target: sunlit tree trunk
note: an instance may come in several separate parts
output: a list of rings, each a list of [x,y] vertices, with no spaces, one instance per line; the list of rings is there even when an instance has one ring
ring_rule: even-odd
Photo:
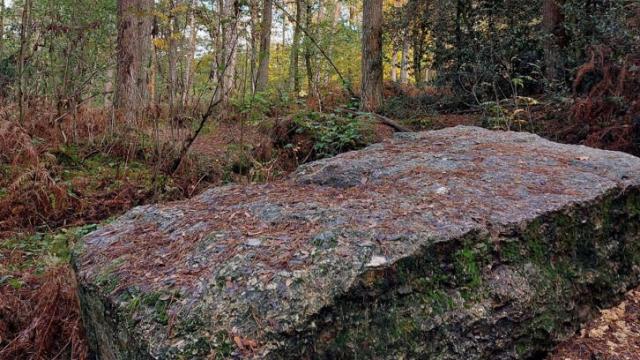
[[[410,43],[409,42],[409,33],[410,32],[406,31],[403,37],[402,49],[400,67],[400,83],[406,85],[408,82],[408,69],[409,47]]]
[[[146,90],[147,82],[146,71],[149,61],[151,43],[152,21],[152,13],[153,0],[119,0],[117,6],[118,25],[116,89],[114,103],[116,110],[130,126],[136,125],[149,97]]]
[[[397,74],[398,60],[398,52],[396,48],[394,47],[392,51],[391,66],[391,74],[390,72],[392,82],[397,82],[398,78]]]
[[[545,73],[548,80],[552,82],[560,81],[563,75],[563,58],[561,53],[564,46],[565,39],[565,35],[563,27],[563,23],[564,17],[562,11],[563,4],[561,0],[543,0],[542,8],[543,22],[543,28],[545,32],[544,50],[545,62]]]
[[[289,80],[289,87],[295,94],[299,93],[300,89],[298,75],[298,70],[299,46],[301,34],[300,28],[300,24],[302,20],[302,0],[296,0],[296,18],[294,26],[294,32],[292,41],[290,57]]]
[[[256,91],[262,91],[266,90],[268,84],[269,70],[270,46],[272,19],[272,0],[264,0],[263,5],[262,20],[260,28],[260,44],[259,61],[256,84]]]
[[[352,25],[356,25],[357,19],[357,9],[355,5],[351,4],[350,6],[349,4],[349,23]]]
[[[383,74],[382,51],[382,0],[364,0],[363,11],[362,59],[361,109],[365,111],[375,111],[382,105],[383,95]]]

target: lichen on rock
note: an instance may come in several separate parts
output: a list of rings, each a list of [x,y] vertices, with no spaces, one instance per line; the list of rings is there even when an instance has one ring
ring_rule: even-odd
[[[472,127],[457,127],[437,131],[406,134],[361,150],[304,165],[287,180],[264,185],[228,186],[211,189],[192,199],[174,203],[139,207],[85,237],[74,255],[86,328],[92,348],[103,359],[168,359],[220,357],[265,358],[382,358],[497,359],[530,358],[543,354],[559,341],[571,335],[602,306],[609,305],[638,283],[640,259],[640,159],[620,153],[554,143],[528,133],[495,132]]]

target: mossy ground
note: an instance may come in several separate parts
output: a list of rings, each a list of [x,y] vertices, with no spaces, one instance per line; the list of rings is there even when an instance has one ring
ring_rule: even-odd
[[[30,235],[15,236],[4,240],[0,242],[0,274],[6,274],[4,280],[7,281],[12,277],[11,274],[29,270],[36,275],[43,274],[48,267],[59,265],[65,265],[69,263],[71,254],[71,249],[81,237],[97,228],[97,224],[90,224],[81,226],[69,228],[65,228],[52,232],[40,232]],[[19,255],[19,261],[11,261],[14,255]]]

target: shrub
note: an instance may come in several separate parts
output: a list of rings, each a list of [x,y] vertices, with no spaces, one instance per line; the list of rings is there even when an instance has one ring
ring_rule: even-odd
[[[294,116],[293,121],[296,133],[301,134],[306,133],[313,139],[313,146],[314,158],[321,158],[333,156],[339,153],[360,148],[367,145],[371,130],[370,125],[356,117],[342,116],[332,113],[308,112],[303,112]]]

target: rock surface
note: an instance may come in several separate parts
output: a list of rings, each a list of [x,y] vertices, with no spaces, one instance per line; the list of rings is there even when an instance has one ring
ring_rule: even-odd
[[[494,132],[472,127],[456,127],[438,131],[401,134],[392,140],[301,167],[289,180],[263,185],[218,187],[187,201],[139,207],[84,238],[74,253],[82,308],[91,346],[100,359],[249,358],[375,358],[502,359],[539,357],[571,335],[601,307],[620,299],[626,290],[640,282],[640,159],[625,154],[553,143],[528,133]]]

